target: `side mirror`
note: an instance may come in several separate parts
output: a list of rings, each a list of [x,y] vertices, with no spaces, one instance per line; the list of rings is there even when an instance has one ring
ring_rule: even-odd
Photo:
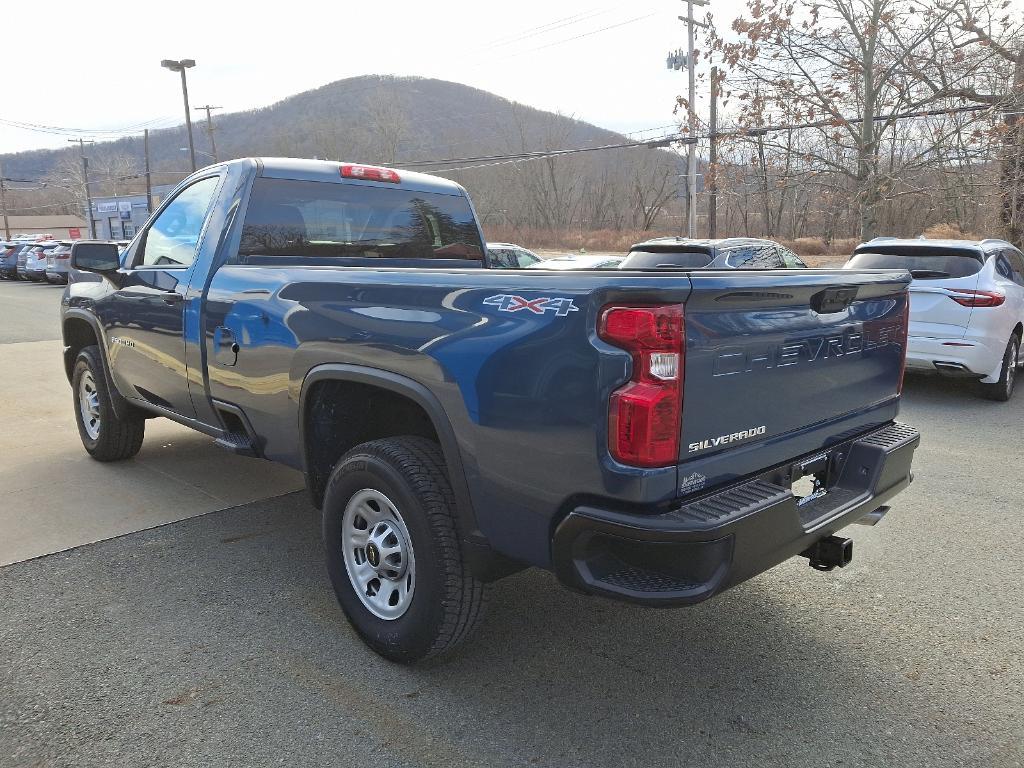
[[[104,275],[108,275],[117,271],[120,267],[120,255],[117,245],[112,243],[92,241],[84,241],[73,243],[70,258],[70,266],[77,270]]]

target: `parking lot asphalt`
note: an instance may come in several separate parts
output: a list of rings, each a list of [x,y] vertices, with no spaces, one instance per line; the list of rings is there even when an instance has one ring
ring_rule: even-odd
[[[364,648],[345,622],[327,582],[316,517],[302,492],[262,500],[0,568],[0,766],[216,765],[551,766],[1016,766],[1024,765],[1023,566],[1019,545],[1024,453],[1018,434],[1024,413],[1024,391],[1007,405],[986,401],[951,383],[910,378],[905,391],[903,419],[921,428],[924,440],[915,460],[916,481],[877,528],[851,527],[856,557],[848,568],[823,575],[794,559],[704,604],[677,611],[643,609],[569,593],[546,572],[526,571],[493,585],[483,630],[455,655],[412,669],[386,663]],[[214,467],[243,459],[211,452]]]

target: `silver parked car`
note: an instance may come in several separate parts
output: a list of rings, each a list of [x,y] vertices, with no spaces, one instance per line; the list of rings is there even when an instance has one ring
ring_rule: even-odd
[[[47,257],[50,252],[57,247],[57,241],[44,241],[36,244],[25,252],[24,278],[36,282],[41,282],[46,280]]]
[[[58,245],[47,253],[45,275],[47,281],[51,283],[64,284],[68,283],[68,276],[72,241],[58,241]]]

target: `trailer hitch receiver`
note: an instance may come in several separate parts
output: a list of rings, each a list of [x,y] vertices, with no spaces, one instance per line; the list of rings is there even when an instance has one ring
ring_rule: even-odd
[[[843,568],[852,561],[853,553],[853,540],[832,535],[816,542],[810,547],[802,552],[801,556],[808,558],[810,567],[822,571],[830,571],[837,567]]]

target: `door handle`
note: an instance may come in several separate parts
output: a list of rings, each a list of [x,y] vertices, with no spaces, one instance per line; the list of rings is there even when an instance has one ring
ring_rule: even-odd
[[[180,294],[176,292],[170,292],[162,294],[161,298],[163,302],[169,305],[173,305],[181,303],[184,297]]]
[[[216,361],[221,364],[227,366],[234,366],[237,361],[237,357],[240,350],[240,346],[235,340],[231,330],[223,326],[216,328],[214,336],[215,356]]]

